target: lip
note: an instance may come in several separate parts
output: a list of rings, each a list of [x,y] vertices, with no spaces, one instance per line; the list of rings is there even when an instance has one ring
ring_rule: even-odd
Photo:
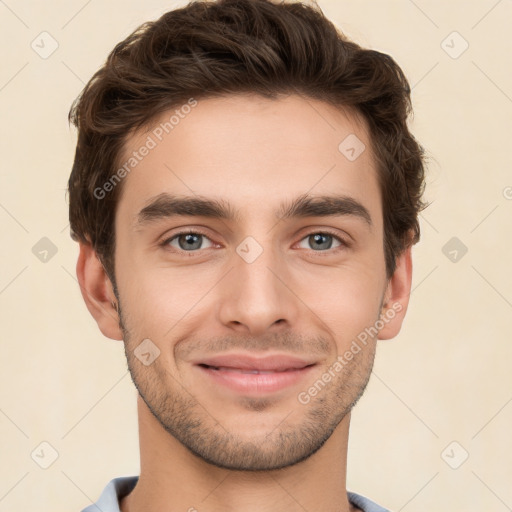
[[[296,384],[310,373],[316,362],[285,355],[276,354],[263,357],[254,357],[243,354],[228,354],[210,357],[194,362],[194,366],[198,368],[207,378],[236,392],[255,395],[276,392]]]
[[[263,357],[254,357],[246,354],[238,353],[230,354],[218,355],[195,361],[194,364],[199,364],[216,367],[230,368],[244,370],[275,371],[295,370],[300,369],[315,363],[315,361],[311,361],[287,355],[274,354]]]

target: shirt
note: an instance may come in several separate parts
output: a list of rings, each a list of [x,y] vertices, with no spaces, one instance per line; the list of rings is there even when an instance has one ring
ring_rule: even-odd
[[[132,476],[128,477],[118,477],[110,481],[104,489],[97,502],[82,510],[82,512],[121,512],[119,505],[120,500],[131,492],[135,486],[138,480],[138,476]],[[388,512],[390,511],[380,506],[364,496],[349,491],[347,493],[349,502],[356,506],[364,512]]]

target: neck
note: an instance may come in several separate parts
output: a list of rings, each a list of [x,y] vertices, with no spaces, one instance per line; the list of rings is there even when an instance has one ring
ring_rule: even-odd
[[[209,464],[192,453],[162,428],[139,396],[138,404],[141,468],[139,480],[132,492],[121,501],[121,512],[140,512],[148,510],[158,510],[162,512],[186,511],[191,512],[233,512],[241,510],[245,512],[303,512],[309,510],[328,512],[353,512],[359,510],[349,504],[346,491],[346,467],[350,414],[346,416],[323,446],[314,454],[304,461],[283,469],[256,472],[227,470]]]

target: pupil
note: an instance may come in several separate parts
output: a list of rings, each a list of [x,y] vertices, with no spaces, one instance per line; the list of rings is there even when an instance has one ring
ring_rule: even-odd
[[[318,234],[317,234],[313,236],[315,243],[319,244],[320,245],[325,244],[323,245],[327,244],[327,249],[330,248],[330,243],[325,242],[326,239],[330,237],[330,235]],[[323,243],[322,241],[323,239]]]
[[[186,243],[185,242],[186,247],[183,248],[186,250],[188,250],[192,248],[197,248],[199,237],[202,235],[191,234],[187,234],[185,235],[184,235]]]

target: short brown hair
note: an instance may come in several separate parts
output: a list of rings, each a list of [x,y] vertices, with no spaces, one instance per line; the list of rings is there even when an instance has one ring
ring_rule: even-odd
[[[384,250],[387,276],[391,277],[396,267],[396,256],[420,239],[418,214],[426,206],[422,201],[424,185],[424,151],[409,131],[406,120],[412,111],[409,84],[402,70],[389,55],[361,47],[348,39],[316,8],[300,3],[275,2],[271,0],[200,0],[166,13],[155,21],[144,23],[112,50],[103,66],[94,75],[70,108],[69,119],[79,130],[74,162],[69,181],[69,214],[72,238],[92,244],[114,285],[115,213],[122,182],[100,200],[94,191],[106,183],[120,164],[120,156],[128,136],[145,127],[167,110],[185,103],[192,97],[196,99],[248,92],[271,98],[294,93],[339,107],[349,107],[362,114],[368,123],[372,147],[378,166],[378,176],[383,206]]]

